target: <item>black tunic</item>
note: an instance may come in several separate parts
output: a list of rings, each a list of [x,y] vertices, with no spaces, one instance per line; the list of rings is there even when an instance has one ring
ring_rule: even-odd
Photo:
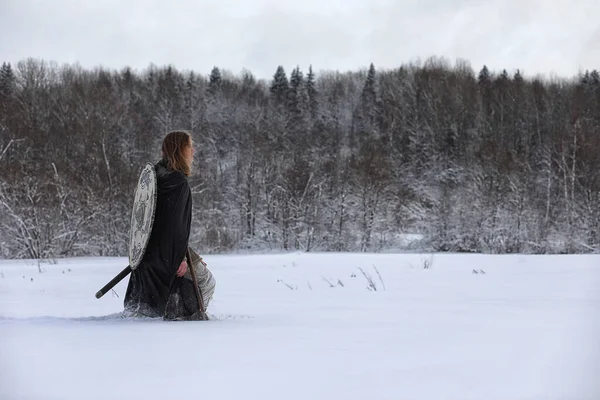
[[[154,224],[145,253],[139,265],[131,274],[124,300],[125,311],[152,317],[162,317],[166,319],[185,318],[197,312],[199,308],[191,281],[182,277],[176,277],[176,271],[184,259],[188,248],[190,233],[192,210],[192,199],[191,190],[186,176],[181,172],[168,170],[166,160],[161,160],[155,166],[157,178],[157,197]]]

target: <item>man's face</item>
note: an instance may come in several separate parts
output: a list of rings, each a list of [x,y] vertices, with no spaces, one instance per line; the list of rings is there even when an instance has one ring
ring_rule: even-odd
[[[190,140],[189,144],[184,148],[183,152],[184,158],[188,161],[189,165],[192,165],[195,151],[194,149],[194,145],[193,141]]]

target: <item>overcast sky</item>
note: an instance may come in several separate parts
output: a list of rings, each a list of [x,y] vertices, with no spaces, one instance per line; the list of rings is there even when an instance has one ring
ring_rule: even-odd
[[[592,0],[263,0],[0,0],[0,61],[16,62],[29,56],[64,63],[78,62],[85,67],[103,66],[118,69],[128,65],[142,71],[151,63],[158,65],[171,64],[181,70],[193,70],[207,75],[215,65],[237,74],[244,68],[261,78],[270,78],[281,63],[288,72],[298,64],[304,72],[311,63],[315,72],[323,69],[344,71],[365,68],[372,62],[378,67],[387,69],[434,55],[446,57],[452,63],[458,58],[467,59],[477,72],[484,63],[496,71],[506,68],[511,74],[518,67],[528,76],[539,74],[570,77],[585,69],[600,69],[600,1]]]

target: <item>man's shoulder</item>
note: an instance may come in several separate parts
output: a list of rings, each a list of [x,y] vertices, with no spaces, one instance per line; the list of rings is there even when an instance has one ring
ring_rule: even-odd
[[[186,176],[182,172],[175,170],[169,170],[162,165],[156,164],[155,168],[158,182],[160,186],[172,187],[173,188],[183,186],[188,186],[188,180]]]

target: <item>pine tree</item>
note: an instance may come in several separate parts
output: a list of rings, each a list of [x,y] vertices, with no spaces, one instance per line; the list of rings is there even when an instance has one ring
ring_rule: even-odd
[[[528,154],[529,150],[526,130],[527,124],[527,114],[525,90],[525,83],[519,69],[517,70],[513,77],[512,106],[512,117],[513,125],[512,134],[513,142],[512,146],[520,157]]]
[[[3,63],[0,69],[0,96],[9,96],[14,92],[16,85],[15,75],[14,74],[10,63]]]
[[[598,88],[599,85],[600,87],[600,72],[599,74],[598,70],[593,70],[590,74],[590,83],[593,87]]]
[[[490,97],[492,85],[492,77],[486,65],[484,65],[480,72],[478,76],[479,91],[481,95],[484,100],[490,101]]]
[[[354,114],[354,128],[353,130],[356,136],[353,141],[357,140],[359,141],[369,140],[378,137],[377,126],[377,120],[378,104],[376,82],[376,74],[374,65],[371,62],[362,91],[359,104]],[[355,144],[359,144],[357,141]]]
[[[519,86],[523,85],[524,84],[524,80],[521,73],[519,69],[518,68],[513,78],[514,82]]]
[[[289,89],[288,96],[288,108],[293,120],[294,119],[298,120],[302,115],[301,92],[303,88],[303,75],[298,66],[292,72],[290,79]],[[299,121],[295,121],[296,124]]]
[[[504,69],[500,75],[494,80],[494,100],[493,104],[494,116],[494,129],[501,139],[502,140],[506,140],[506,129],[509,124],[509,110],[512,102],[509,101],[510,96],[509,92],[510,88],[510,79],[506,70]]]
[[[478,81],[480,85],[489,85],[491,81],[491,78],[490,73],[488,67],[484,65],[481,70],[478,76]]]
[[[589,70],[586,70],[583,76],[581,76],[580,80],[580,84],[584,86],[588,85],[591,79],[590,75]]]
[[[309,66],[309,70],[306,81],[306,90],[308,97],[310,113],[313,120],[317,119],[318,105],[318,101],[317,96],[318,96],[316,88],[315,76],[312,69],[312,65]]]
[[[2,159],[2,153],[7,149],[4,140],[8,141],[7,126],[12,113],[9,111],[11,107],[9,103],[11,103],[11,97],[16,88],[15,77],[10,64],[4,63],[0,69],[0,159]],[[10,153],[4,158],[8,161]]]
[[[303,75],[298,65],[292,72],[290,80],[290,88],[293,93],[296,94],[300,86],[302,85],[303,81]]]
[[[222,85],[222,76],[220,71],[218,67],[215,66],[211,71],[209,78],[208,89],[208,93],[212,96],[214,96],[221,91]]]
[[[373,63],[371,63],[368,72],[366,80],[363,88],[362,95],[362,101],[369,104],[375,104],[377,96],[376,89],[375,72],[375,68]]]
[[[285,105],[289,91],[289,84],[287,76],[283,67],[284,66],[279,65],[275,73],[270,87],[270,91],[277,104]]]
[[[600,74],[597,70],[593,70],[589,76],[589,81],[588,85],[590,94],[590,105],[592,116],[595,121],[596,129],[600,132]]]
[[[485,64],[479,73],[478,78],[479,91],[481,99],[483,111],[486,118],[491,118],[492,110],[492,78],[488,69]]]

